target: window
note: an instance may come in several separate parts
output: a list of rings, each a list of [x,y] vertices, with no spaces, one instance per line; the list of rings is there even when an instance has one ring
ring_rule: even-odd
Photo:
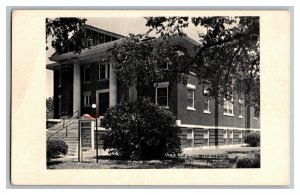
[[[195,110],[194,105],[194,97],[195,87],[196,89],[195,85],[187,84],[187,89],[188,87],[187,94],[187,109],[190,110]]]
[[[209,108],[210,102],[208,97],[205,97],[204,100],[204,113],[208,113],[209,114],[210,113],[210,109]]]
[[[192,128],[188,128],[187,131],[187,141],[188,147],[194,147],[194,132]]]
[[[84,92],[83,95],[83,104],[85,107],[90,106],[90,99],[91,93],[89,90],[88,92]]]
[[[84,67],[84,82],[90,82],[91,80],[91,66],[88,66]]]
[[[154,84],[155,88],[155,103],[162,106],[168,107],[168,87],[169,83],[168,82],[164,82],[162,83],[158,83]]]
[[[209,113],[210,115],[210,108],[209,110],[210,104],[210,102],[208,97],[210,92],[210,85],[208,84],[204,84],[203,87],[204,104],[204,113]]]
[[[233,105],[232,101],[226,100],[225,99],[224,106],[224,115],[233,116],[234,116],[233,113]]]
[[[243,118],[243,105],[239,103],[239,118]]]
[[[193,139],[194,137],[193,133],[193,129],[189,128],[187,130],[187,139]]]
[[[223,133],[223,138],[226,139],[227,139],[228,135],[227,134],[227,130],[224,130]]]
[[[239,113],[239,118],[243,118],[243,106],[244,102],[242,98],[240,98],[238,103],[239,103],[238,107],[239,105],[238,109]]]
[[[109,77],[109,64],[107,63],[103,64],[102,62],[100,65],[99,63],[99,78],[98,78],[99,80],[108,79]]]
[[[84,97],[84,106],[89,106],[90,104],[90,96],[86,95]]]

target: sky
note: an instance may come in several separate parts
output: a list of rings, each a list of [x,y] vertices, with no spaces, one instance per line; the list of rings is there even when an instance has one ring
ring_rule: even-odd
[[[108,17],[106,18],[85,18],[87,19],[86,24],[97,27],[102,29],[126,36],[130,33],[137,34],[142,34],[146,32],[149,28],[145,26],[146,21],[144,18],[140,17],[121,17],[123,18],[117,17]],[[191,38],[195,40],[199,40],[199,36],[197,35],[204,30],[198,27],[197,28],[192,25],[188,25],[190,26],[183,31]],[[49,97],[53,96],[53,72],[50,70],[46,70],[47,88],[47,97]],[[46,59],[47,64],[51,63],[55,63],[47,59],[54,53],[54,49],[49,45],[48,44],[49,48],[46,53],[47,56]],[[155,36],[155,33],[150,35]],[[48,41],[48,43],[50,42],[52,41]]]

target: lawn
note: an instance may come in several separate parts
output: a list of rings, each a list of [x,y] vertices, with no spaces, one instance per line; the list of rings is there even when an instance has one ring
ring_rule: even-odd
[[[84,158],[82,162],[77,162],[77,158],[62,158],[54,159],[47,163],[47,168],[50,169],[167,169],[174,168],[172,169],[193,168],[234,168],[237,160],[240,157],[246,156],[250,154],[260,154],[260,148],[234,148],[230,149],[224,149],[192,150],[186,150],[179,157],[166,159],[167,160],[159,160],[139,161],[121,160],[116,156],[101,156],[97,159],[100,161],[96,163],[96,157]]]

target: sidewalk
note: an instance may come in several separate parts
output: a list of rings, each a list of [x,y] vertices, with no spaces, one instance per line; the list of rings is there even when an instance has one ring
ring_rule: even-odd
[[[214,149],[216,148],[211,149],[209,148],[205,149],[199,148],[184,148],[182,154],[188,156],[199,155],[214,154],[212,155],[219,154],[223,154],[229,152],[235,153],[239,152],[241,153],[253,151],[259,151],[260,149],[260,147],[225,147],[227,148],[222,148]]]

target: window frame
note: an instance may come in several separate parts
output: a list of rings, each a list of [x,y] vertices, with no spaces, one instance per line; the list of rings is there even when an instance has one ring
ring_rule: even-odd
[[[155,104],[166,108],[169,108],[169,82],[162,82],[160,83],[154,83],[155,91]],[[159,89],[160,88],[167,88],[167,97],[166,95],[167,101],[167,105],[159,105],[157,99],[158,101],[158,94],[157,89]]]
[[[99,62],[98,65],[98,81],[106,80],[109,79],[109,69],[110,67],[109,62],[105,62],[103,63]],[[104,69],[105,73],[105,77],[103,78],[99,77],[101,76],[101,72],[103,72],[100,67],[104,65],[105,67],[105,71]]]
[[[91,105],[91,91],[87,91],[83,93],[83,107],[90,107]],[[89,101],[86,101],[87,100]]]
[[[233,100],[229,101],[231,100],[224,100],[224,107],[223,105],[224,110],[223,115],[228,116],[234,116],[234,109],[233,111],[234,107]],[[231,108],[232,112],[230,114],[229,109],[230,111],[229,107],[231,104]]]
[[[194,111],[196,110],[195,107],[195,92],[196,86],[191,84],[187,84],[187,95],[189,91],[192,91],[192,101],[193,99],[192,104],[192,106],[187,105],[187,111],[188,110]],[[187,103],[188,105],[188,95],[187,97]]]
[[[204,97],[204,101],[203,105],[204,107],[203,112],[206,114],[211,114],[210,109],[210,101],[208,97]],[[206,103],[207,101],[207,107],[205,107]]]

